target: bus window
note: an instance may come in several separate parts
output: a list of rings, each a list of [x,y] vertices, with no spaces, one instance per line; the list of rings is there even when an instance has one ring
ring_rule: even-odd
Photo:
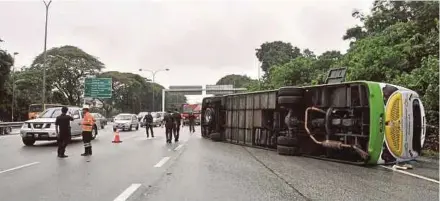
[[[41,104],[33,104],[35,105],[30,105],[29,108],[29,112],[41,112],[43,109]]]

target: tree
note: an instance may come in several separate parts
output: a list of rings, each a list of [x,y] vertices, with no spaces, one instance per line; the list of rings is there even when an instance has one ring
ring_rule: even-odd
[[[168,92],[167,94],[166,92],[165,107],[166,105],[165,110],[169,110],[180,109],[182,106],[183,103],[184,105],[187,101],[186,97],[182,93],[172,92]]]
[[[300,49],[296,47],[294,48],[290,43],[286,43],[281,41],[276,41],[272,42],[268,42],[264,43],[259,47],[261,48],[256,49],[256,55],[259,61],[262,63],[261,66],[262,69],[265,74],[268,74],[270,69],[272,66],[281,65],[286,63],[293,59],[294,59],[299,56],[301,56],[301,51]]]
[[[1,92],[4,90],[4,85],[9,76],[9,75],[11,71],[11,67],[13,66],[14,62],[13,57],[5,50],[0,48],[0,101],[2,96]],[[0,40],[0,42],[4,42],[2,41]]]
[[[245,88],[249,86],[252,82],[256,82],[256,81],[245,75],[241,75],[231,74],[229,75],[227,75],[219,79],[216,83],[216,85],[233,85],[235,89],[236,88]]]
[[[13,66],[14,62],[13,57],[5,50],[0,48],[0,110],[1,116],[0,114],[0,119],[10,119],[5,116],[5,115],[9,115],[8,110],[11,101],[7,101],[11,99],[9,99],[8,93],[6,89],[5,83],[6,83],[9,77],[11,70],[12,65]],[[4,40],[0,40],[1,43]]]
[[[302,57],[298,57],[285,64],[271,68],[270,76],[271,84],[271,88],[278,88],[282,86],[301,86],[310,84],[312,80],[314,74],[314,70],[312,67],[314,60],[311,58]]]
[[[96,75],[104,68],[104,64],[95,57],[74,46],[63,46],[61,47],[53,48],[47,51],[46,87],[46,91],[50,93],[55,89],[58,91],[56,96],[60,96],[61,100],[67,100],[67,104],[72,105],[80,105],[83,88],[83,82],[86,76],[92,75]],[[34,60],[30,68],[40,71],[43,71],[44,58],[43,54],[39,54]]]
[[[112,78],[112,87],[113,93],[111,99],[100,100],[103,102],[103,108],[106,112],[108,114],[112,113],[112,111],[125,112],[138,113],[142,111],[152,111],[153,106],[152,101],[153,84],[146,79],[137,74],[127,73],[123,73],[115,71],[108,71],[100,74],[96,77],[107,78]],[[160,110],[162,105],[162,90],[164,87],[156,83],[154,84],[155,102],[154,108],[157,110]],[[172,97],[183,103],[187,102],[186,101],[186,97],[182,95],[178,95],[177,97]],[[168,101],[168,96],[165,100]]]

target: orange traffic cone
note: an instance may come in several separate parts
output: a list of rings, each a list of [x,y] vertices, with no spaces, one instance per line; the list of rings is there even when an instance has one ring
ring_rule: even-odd
[[[117,129],[114,133],[114,140],[111,142],[116,143],[121,143],[122,141],[120,139],[119,133],[119,129]]]

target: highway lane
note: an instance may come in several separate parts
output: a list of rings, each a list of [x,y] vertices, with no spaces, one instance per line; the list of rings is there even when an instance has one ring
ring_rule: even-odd
[[[67,148],[68,159],[60,159],[56,157],[56,143],[43,142],[31,147],[23,146],[18,136],[2,138],[0,142],[2,163],[1,161],[0,171],[36,162],[36,164],[0,174],[0,200],[15,200],[19,201],[40,200],[54,201],[65,200],[113,200],[125,189],[133,183],[154,181],[155,175],[160,175],[163,170],[154,166],[165,157],[171,157],[178,153],[174,149],[188,140],[189,135],[182,134],[180,142],[166,146],[162,128],[156,128],[156,138],[147,139],[143,130],[120,133],[122,143],[118,144],[111,143],[113,137],[110,125],[109,127],[101,131],[97,139],[93,142],[93,156],[85,157],[79,156],[83,151],[83,146],[81,141],[71,144]]]
[[[217,143],[198,138],[194,136],[188,143],[185,151],[168,170],[166,174],[142,195],[138,200],[218,200],[351,200],[406,200],[410,201],[417,200],[438,200],[439,192],[439,184],[402,174],[378,167],[369,168],[302,157],[279,156],[276,152],[222,143]]]
[[[78,140],[67,147],[68,159],[56,159],[56,143],[41,142],[31,148],[23,146],[18,135],[0,137],[0,200],[46,200],[50,201],[69,200],[94,200],[99,201],[116,200],[265,200],[438,200],[438,184],[378,167],[369,168],[319,160],[310,158],[281,156],[275,152],[216,142],[201,138],[199,134],[188,134],[187,127],[182,130],[180,143],[165,144],[163,128],[155,128],[156,138],[147,140],[144,130],[119,133],[123,142],[119,144],[112,144],[113,134],[110,124],[105,130],[101,130],[99,136],[93,143],[94,156],[88,157],[79,156],[83,151],[82,141]],[[438,161],[417,163],[413,172],[438,180]],[[26,165],[30,165],[2,173],[2,171]]]

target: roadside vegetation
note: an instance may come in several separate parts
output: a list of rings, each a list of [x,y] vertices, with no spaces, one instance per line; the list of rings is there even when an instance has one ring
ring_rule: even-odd
[[[126,72],[108,71],[104,72],[105,66],[98,58],[88,53],[77,47],[68,45],[54,48],[47,50],[46,86],[46,103],[55,103],[79,106],[83,103],[82,95],[84,78],[90,76],[106,78],[113,78],[113,94],[111,99],[99,100],[103,103],[103,107],[95,111],[109,117],[120,112],[128,112],[137,113],[141,111],[148,111],[152,109],[152,90],[155,90],[155,109],[160,110],[162,101],[161,96],[161,91],[164,87],[158,84],[153,84],[150,82],[151,76],[142,77],[134,72]],[[15,66],[15,72],[12,73],[13,58],[10,53],[0,47],[0,120],[10,121],[11,117],[12,89],[13,82],[15,82],[15,120],[26,120],[29,104],[38,103],[42,103],[43,71],[44,58],[42,53],[36,57],[30,66],[22,67]],[[186,102],[185,96],[181,95],[173,95],[173,97],[167,97],[167,106],[174,107],[170,101],[177,102]]]

